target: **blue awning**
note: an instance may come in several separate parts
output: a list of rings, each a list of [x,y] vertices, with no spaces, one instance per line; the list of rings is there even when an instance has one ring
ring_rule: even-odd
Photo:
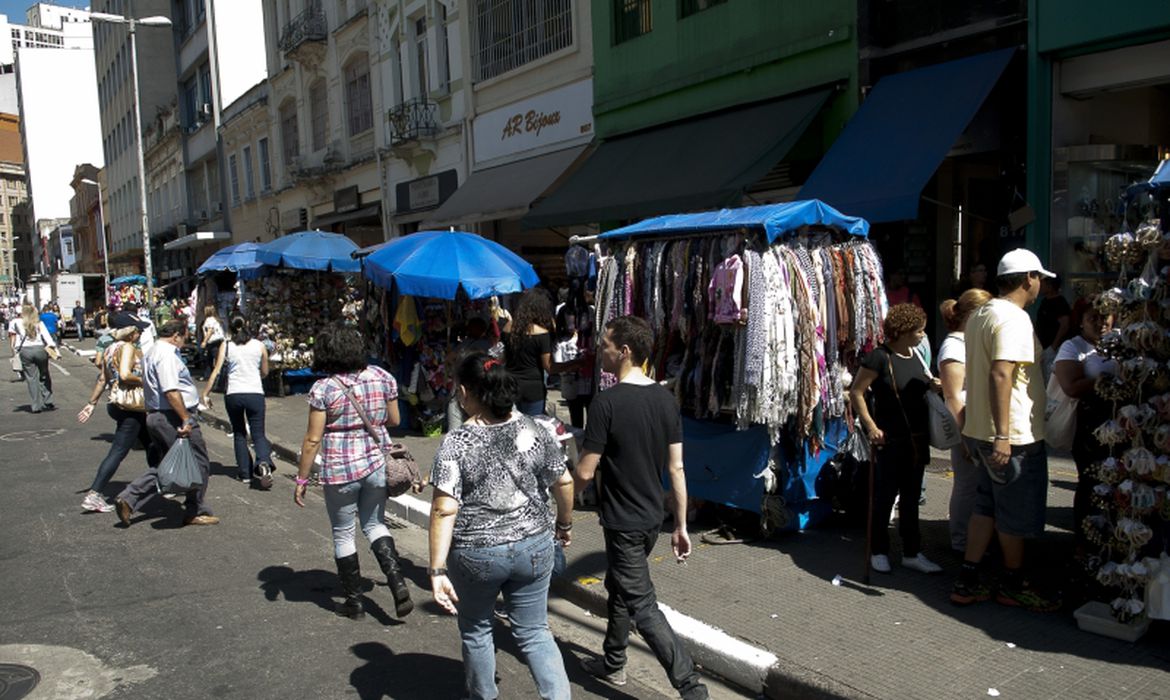
[[[1004,49],[884,77],[877,84],[799,192],[800,199],[819,199],[848,214],[859,216],[873,223],[917,218],[920,194],[954,143],[970,123],[1004,71],[1016,49]]]
[[[869,224],[859,217],[847,216],[820,201],[811,200],[745,207],[700,213],[668,215],[650,218],[635,224],[612,230],[599,235],[601,239],[620,238],[754,228],[763,228],[770,243],[783,235],[797,230],[804,226],[823,226],[837,228],[849,234],[864,237],[868,234]]]

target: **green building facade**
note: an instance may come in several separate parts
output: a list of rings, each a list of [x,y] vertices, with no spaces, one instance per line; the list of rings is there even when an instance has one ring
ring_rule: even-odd
[[[1087,294],[1108,279],[1100,263],[1103,239],[1130,226],[1144,214],[1140,206],[1128,205],[1123,191],[1129,184],[1148,179],[1159,160],[1170,156],[1170,4],[1164,0],[1126,0],[1109,4],[1094,0],[1029,0],[1028,77],[1028,199],[1037,216],[1028,231],[1028,246],[1047,256],[1051,266],[1069,279],[1072,295]]]

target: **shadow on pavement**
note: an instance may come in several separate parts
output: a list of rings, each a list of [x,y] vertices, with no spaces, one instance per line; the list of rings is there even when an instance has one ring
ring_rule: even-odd
[[[340,595],[337,573],[318,569],[297,571],[287,566],[270,566],[260,571],[257,577],[260,582],[260,587],[269,602],[277,602],[282,596],[286,602],[299,603],[311,603],[331,615],[336,615],[333,594]],[[366,613],[385,626],[395,626],[405,623],[392,617],[374,596],[381,590],[386,600],[391,599],[388,590],[363,577],[363,606]]]
[[[396,653],[381,642],[364,642],[351,646],[351,652],[365,663],[350,672],[349,683],[361,700],[379,700],[386,697],[404,700],[457,697],[461,696],[463,689],[462,665],[459,661],[425,653]]]

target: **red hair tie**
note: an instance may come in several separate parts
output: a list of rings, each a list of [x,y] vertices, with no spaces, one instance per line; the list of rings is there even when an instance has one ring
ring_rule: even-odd
[[[483,362],[483,368],[485,372],[489,370],[493,367],[500,365],[500,360],[493,358],[489,358]]]

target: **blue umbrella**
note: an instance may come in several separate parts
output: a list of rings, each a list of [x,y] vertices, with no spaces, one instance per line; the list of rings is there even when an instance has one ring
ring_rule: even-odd
[[[222,271],[235,272],[245,277],[255,276],[264,265],[256,260],[256,255],[261,246],[255,243],[248,242],[225,247],[211,255],[195,272],[199,275]]]
[[[539,278],[532,265],[505,247],[474,234],[454,231],[427,231],[408,235],[385,244],[364,258],[363,274],[378,286],[389,289],[394,283],[401,294],[453,300],[461,286],[469,298],[476,299],[517,292],[537,284]]]
[[[356,244],[343,235],[318,231],[302,231],[260,245],[256,253],[256,260],[264,265],[281,266],[297,269],[340,272],[359,272],[362,264],[350,256],[357,248]]]

